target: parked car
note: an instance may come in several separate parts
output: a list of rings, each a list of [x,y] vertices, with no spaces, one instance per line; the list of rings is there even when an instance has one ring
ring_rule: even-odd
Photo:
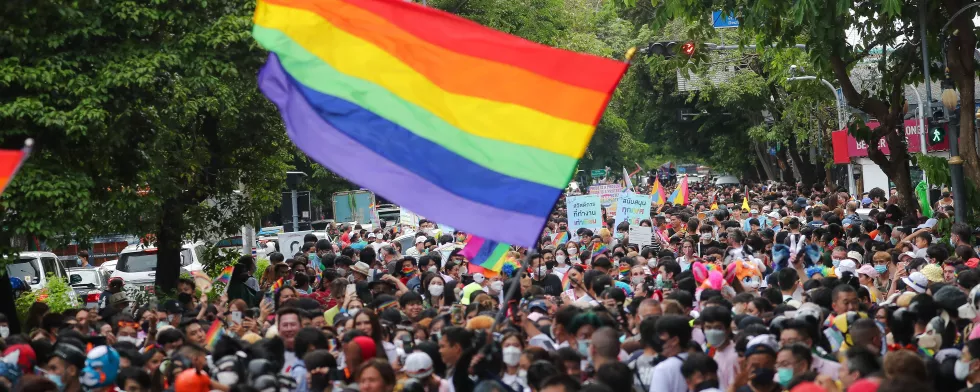
[[[740,185],[740,181],[737,177],[729,175],[724,175],[718,177],[715,181],[715,185],[720,187],[725,186],[736,186]]]
[[[120,277],[129,286],[146,289],[153,287],[157,268],[157,257],[158,249],[154,246],[148,246],[141,244],[135,244],[127,247],[121,251],[115,270],[111,273],[111,278]],[[186,243],[181,248],[181,271],[199,271],[203,269],[202,257],[206,245],[202,242]]]
[[[100,294],[107,290],[110,273],[100,268],[68,268],[68,272],[72,282],[71,285],[79,299],[82,304],[83,302],[85,308],[97,308]]]
[[[18,261],[11,263],[6,266],[7,272],[9,277],[15,277],[23,279],[30,286],[32,290],[38,290],[47,286],[48,276],[51,275],[57,278],[65,279],[69,278],[63,263],[54,253],[48,252],[21,252]]]
[[[115,271],[117,263],[118,263],[118,259],[113,259],[115,260],[108,260],[100,264],[98,268],[106,272],[110,275]]]

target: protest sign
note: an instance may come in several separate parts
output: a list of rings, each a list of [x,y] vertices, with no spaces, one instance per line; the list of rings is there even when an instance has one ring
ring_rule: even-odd
[[[600,198],[598,195],[584,195],[580,196],[567,197],[566,202],[568,218],[568,228],[571,233],[575,234],[579,228],[587,228],[596,232],[602,227],[601,219]]]
[[[629,243],[638,245],[642,249],[643,247],[652,245],[652,228],[647,226],[631,225],[629,229]]]
[[[287,257],[291,257],[297,253],[301,252],[305,235],[313,232],[311,231],[301,231],[297,232],[279,233],[278,237],[279,247]]]
[[[602,207],[606,209],[607,217],[613,217],[616,213],[616,206],[619,196],[622,192],[623,188],[621,184],[607,184],[605,185],[594,185],[589,187],[589,194],[599,196]]]
[[[615,218],[615,227],[618,227],[621,222],[629,222],[630,226],[638,226],[640,221],[644,219],[650,219],[651,195],[643,194],[638,194],[630,192],[624,192],[619,196]]]

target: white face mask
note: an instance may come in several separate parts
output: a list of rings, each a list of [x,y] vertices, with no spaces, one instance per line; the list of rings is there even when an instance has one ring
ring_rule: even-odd
[[[954,367],[954,374],[957,380],[963,381],[969,376],[970,372],[970,361],[966,362],[960,360],[956,360]]]
[[[496,293],[500,293],[502,290],[504,285],[503,281],[495,281],[490,284],[490,290]]]
[[[353,308],[355,309],[348,309],[347,313],[352,317],[356,316],[359,312],[362,309],[358,308]]]
[[[573,247],[571,247],[567,249],[567,253],[570,255],[576,255],[577,253],[577,249]]]
[[[135,337],[125,336],[121,336],[117,337],[117,342],[128,342],[133,344],[138,347],[140,347],[139,340],[139,339]]]
[[[631,282],[635,285],[637,285],[641,283],[645,280],[644,276],[634,276],[631,278]]]
[[[505,364],[509,366],[516,366],[519,364],[521,355],[521,349],[513,346],[503,347],[502,354],[502,359]]]
[[[566,258],[566,257],[562,255],[558,255],[555,259],[558,264],[565,264]]]
[[[437,297],[442,295],[444,291],[444,286],[442,285],[430,285],[428,288],[430,295],[435,296]]]
[[[0,326],[0,337],[5,338],[6,338],[9,336],[10,330],[8,326]]]
[[[647,263],[648,267],[652,270],[657,268],[657,260],[652,258],[647,261]]]

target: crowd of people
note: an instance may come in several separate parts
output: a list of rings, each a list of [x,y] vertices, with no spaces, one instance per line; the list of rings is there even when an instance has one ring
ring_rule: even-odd
[[[3,354],[0,364],[0,388],[18,391],[333,391],[690,392],[980,391],[980,276],[974,231],[963,222],[952,222],[952,203],[944,199],[932,218],[902,208],[878,188],[862,196],[769,183],[745,189],[693,189],[689,205],[661,205],[639,225],[652,227],[652,241],[629,239],[629,222],[617,224],[607,210],[600,230],[581,229],[570,232],[563,199],[558,202],[535,248],[513,247],[509,255],[516,265],[493,271],[471,263],[462,254],[469,236],[461,232],[442,232],[434,222],[420,221],[413,247],[404,250],[393,238],[407,227],[365,229],[347,224],[329,228],[332,240],[309,237],[299,254],[270,253],[270,265],[258,275],[251,255],[238,259],[224,295],[212,300],[189,279],[180,281],[177,298],[137,307],[122,289],[126,282],[114,279],[98,308],[53,312],[41,301],[31,307],[21,334],[9,334],[8,318],[0,318]]]

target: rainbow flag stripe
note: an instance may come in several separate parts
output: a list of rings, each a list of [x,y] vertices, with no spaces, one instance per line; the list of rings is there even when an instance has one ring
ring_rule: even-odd
[[[605,243],[597,242],[595,243],[594,243],[591,249],[591,253],[593,257],[600,254],[605,252],[609,250]]]
[[[224,335],[224,329],[220,320],[215,320],[211,325],[206,335],[206,339],[205,344],[207,349],[211,350],[220,338],[220,337]]]
[[[570,179],[591,138],[598,120],[627,65],[621,62],[547,47],[484,27],[442,11],[399,0],[259,0],[254,15],[253,37],[272,54],[259,76],[260,88],[279,109],[294,143],[316,161],[335,172],[408,209],[466,232],[505,242],[533,246],[555,202]]]
[[[657,178],[654,183],[651,190],[652,202],[657,205],[661,205],[665,204],[666,199],[665,198],[665,193],[663,188],[659,181],[659,178]]]
[[[671,195],[670,200],[672,204],[677,205],[687,205],[689,202],[689,192],[688,181],[687,177],[684,177],[678,186]]]
[[[556,233],[552,243],[557,246],[558,245],[562,245],[567,243],[569,239],[569,235],[568,232],[562,231],[557,233]]]
[[[229,284],[234,268],[234,266],[231,265],[224,267],[219,275],[215,280],[217,283],[221,283],[225,285]]]
[[[572,270],[569,270],[569,271],[565,273],[561,280],[562,286],[562,291],[565,291],[571,289],[571,280],[569,276],[569,272]]]
[[[506,262],[514,260],[507,255],[510,250],[510,245],[490,240],[474,235],[459,254],[466,257],[470,264],[475,264],[485,269],[500,272]]]

